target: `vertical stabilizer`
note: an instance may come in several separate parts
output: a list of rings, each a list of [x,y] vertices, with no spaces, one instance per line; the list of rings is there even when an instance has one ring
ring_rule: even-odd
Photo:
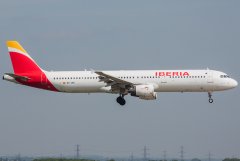
[[[22,46],[16,41],[7,41],[7,45],[8,49],[12,64],[15,75],[16,74],[20,75],[25,74],[38,72],[42,72],[42,70],[37,64],[30,56]]]

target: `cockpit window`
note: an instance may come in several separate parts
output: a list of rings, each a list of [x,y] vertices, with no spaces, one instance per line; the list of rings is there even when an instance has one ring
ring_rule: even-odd
[[[227,75],[220,75],[220,78],[229,78],[229,76]]]

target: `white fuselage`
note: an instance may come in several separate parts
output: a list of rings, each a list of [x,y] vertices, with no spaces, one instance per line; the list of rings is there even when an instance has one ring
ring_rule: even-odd
[[[233,88],[237,86],[237,82],[233,79],[229,78],[225,73],[219,71],[211,70],[205,70],[133,70],[111,71],[102,71],[105,73],[120,79],[130,82],[134,84],[149,84],[154,86],[154,91],[157,92],[207,92],[220,91],[229,89]],[[96,93],[100,92],[113,93],[117,93],[111,90],[111,86],[106,86],[106,83],[99,80],[99,75],[92,71],[60,71],[58,72],[52,71],[50,72],[45,72],[47,77],[52,84],[61,92],[78,93]]]
[[[61,71],[57,72],[53,71],[49,72],[41,69],[20,44],[16,41],[7,41],[7,44],[11,60],[14,73],[5,73],[2,79],[12,82],[36,88],[58,92],[77,93],[114,93],[119,94],[116,100],[120,105],[125,105],[126,103],[124,96],[129,95],[146,100],[155,100],[157,97],[157,92],[208,92],[209,103],[213,103],[212,92],[225,90],[233,88],[238,85],[237,81],[231,78],[226,74],[222,72],[208,69],[206,70],[131,70],[109,71]]]

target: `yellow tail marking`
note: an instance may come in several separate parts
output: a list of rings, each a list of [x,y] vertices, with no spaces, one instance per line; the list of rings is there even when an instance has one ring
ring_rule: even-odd
[[[17,49],[25,53],[27,53],[23,47],[16,41],[7,41],[7,46],[13,48]]]

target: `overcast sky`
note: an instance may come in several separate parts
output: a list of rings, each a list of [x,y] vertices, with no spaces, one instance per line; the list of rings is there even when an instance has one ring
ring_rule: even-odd
[[[137,0],[105,1],[72,1],[54,0],[48,1],[14,0],[0,1],[0,71],[2,76],[4,72],[13,72],[7,49],[5,44],[6,40],[18,40],[44,70],[81,70],[86,69],[109,70],[134,69],[204,69],[208,68],[226,72],[240,83],[240,1],[205,0],[201,1],[146,1]],[[130,96],[126,97],[127,105],[122,108],[115,101],[117,95],[105,94],[72,94],[56,93],[22,86],[0,80],[0,155],[14,155],[18,153],[34,156],[45,155],[74,155],[75,144],[81,144],[81,153],[85,155],[93,154],[107,156],[128,156],[132,153],[141,158],[143,146],[147,145],[151,157],[162,157],[164,149],[169,157],[180,157],[180,145],[184,146],[186,158],[198,157],[202,158],[207,157],[209,150],[215,158],[232,157],[240,157],[240,105],[240,93],[239,88],[213,94],[214,101],[213,105],[208,103],[207,93],[159,93],[156,101],[146,101]]]

